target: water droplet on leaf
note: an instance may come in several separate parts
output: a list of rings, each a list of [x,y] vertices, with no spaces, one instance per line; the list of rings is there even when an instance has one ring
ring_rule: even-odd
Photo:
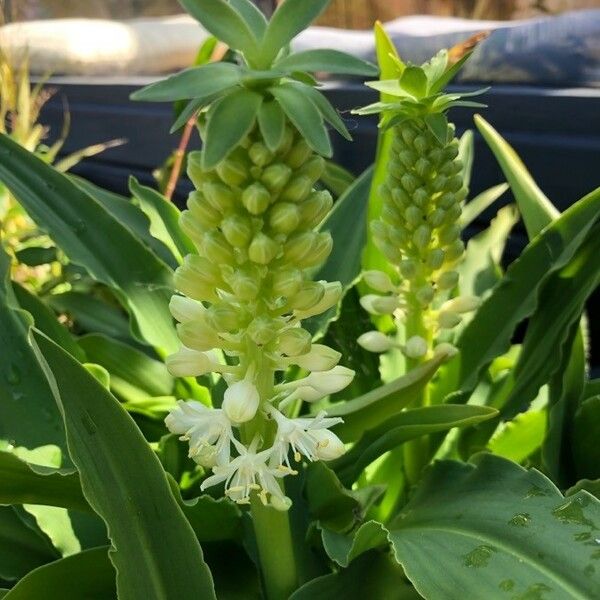
[[[531,519],[530,513],[518,513],[513,516],[507,523],[516,526],[524,527],[528,526]]]
[[[497,552],[496,548],[488,545],[480,545],[468,554],[464,556],[464,560],[463,564],[468,567],[473,567],[478,568],[487,566],[490,558],[494,552]]]

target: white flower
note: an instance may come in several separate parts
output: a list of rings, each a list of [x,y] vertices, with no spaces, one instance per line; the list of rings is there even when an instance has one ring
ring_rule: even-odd
[[[275,409],[271,409],[270,413],[277,423],[277,431],[274,445],[272,449],[271,464],[281,467],[285,465],[290,472],[294,472],[289,461],[289,450],[291,449],[297,462],[301,460],[302,455],[311,461],[320,460],[329,460],[339,457],[344,451],[344,445],[328,428],[344,421],[339,417],[327,418],[325,411],[321,411],[315,418],[302,418],[290,419]]]
[[[230,456],[230,444],[234,439],[230,421],[222,410],[209,408],[198,402],[194,401],[187,402],[180,400],[177,404],[177,408],[173,409],[165,419],[166,426],[171,432],[180,435],[180,440],[188,441],[190,447],[189,456],[204,466],[228,464]]]
[[[357,337],[357,343],[369,352],[378,352],[376,353],[386,352],[394,346],[394,342],[387,336],[381,332],[377,331],[369,331]]]
[[[242,380],[234,383],[228,387],[224,394],[222,409],[230,420],[237,424],[249,421],[254,417],[258,408],[260,401],[259,395],[255,386],[249,380]]]
[[[225,494],[237,503],[246,504],[250,503],[250,495],[253,490],[257,492],[264,505],[269,504],[279,510],[287,510],[292,503],[284,494],[277,480],[286,474],[283,470],[271,468],[267,464],[272,452],[272,448],[256,453],[259,437],[256,437],[248,448],[236,440],[232,440],[240,454],[228,464],[215,466],[213,470],[213,475],[204,480],[201,486],[202,490],[225,481]]]

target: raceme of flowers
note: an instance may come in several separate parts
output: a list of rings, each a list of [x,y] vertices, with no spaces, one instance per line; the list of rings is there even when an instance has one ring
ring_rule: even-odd
[[[175,287],[183,294],[172,297],[171,308],[183,347],[166,361],[175,376],[199,376],[213,372],[220,373],[228,385],[220,408],[210,408],[200,403],[181,401],[165,420],[169,430],[189,442],[189,456],[214,473],[202,482],[202,489],[225,482],[225,494],[238,503],[248,503],[254,490],[263,502],[283,511],[291,505],[279,482],[284,476],[295,473],[298,461],[331,460],[343,454],[344,446],[330,428],[342,421],[320,413],[315,417],[295,418],[302,402],[315,402],[348,386],[355,372],[338,365],[341,354],[324,345],[313,343],[311,334],[301,326],[303,320],[326,311],[337,303],[342,293],[340,282],[312,281],[308,273],[327,259],[333,243],[328,233],[314,231],[333,205],[330,193],[313,189],[324,170],[324,162],[288,123],[276,149],[269,149],[257,126],[215,169],[203,169],[200,152],[189,155],[188,172],[195,186],[180,220],[182,229],[193,241],[199,253],[187,256],[175,275]],[[296,381],[276,383],[276,372],[284,372],[293,365],[309,373]]]

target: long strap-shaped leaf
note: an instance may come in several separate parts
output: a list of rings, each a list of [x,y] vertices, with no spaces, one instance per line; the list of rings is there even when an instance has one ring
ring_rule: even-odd
[[[40,361],[45,370],[64,419],[70,454],[80,473],[82,488],[89,503],[106,522],[113,547],[109,556],[117,571],[117,589],[121,600],[170,600],[174,598],[215,598],[211,574],[204,560],[201,547],[171,492],[166,476],[157,458],[132,420],[114,397],[68,354],[42,334],[34,332],[33,336]]]
[[[163,262],[98,202],[79,188],[65,176],[58,172],[5,136],[0,136],[0,179],[13,193],[38,225],[46,230],[72,261],[85,267],[94,278],[116,289],[133,316],[140,336],[148,342],[169,351],[175,351],[179,346],[168,308],[168,301],[172,291],[171,272],[168,266]]]

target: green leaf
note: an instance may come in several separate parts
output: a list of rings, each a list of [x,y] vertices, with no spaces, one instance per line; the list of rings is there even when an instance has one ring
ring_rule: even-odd
[[[33,333],[39,349],[39,359],[43,364],[64,418],[70,453],[79,471],[84,494],[92,507],[107,523],[113,547],[110,557],[117,571],[117,588],[120,596],[164,599],[191,594],[204,598],[214,598],[212,579],[193,531],[174,499],[164,472],[158,460],[131,419],[115,399],[86,371],[61,349],[42,335]]]
[[[230,88],[240,83],[241,79],[241,71],[239,67],[231,63],[221,62],[216,62],[187,69],[139,90],[130,95],[132,100],[137,100],[161,102],[171,102],[179,100],[196,99],[206,99],[216,94],[221,94]]]
[[[347,567],[355,558],[368,551],[388,545],[388,532],[382,524],[375,521],[367,521],[360,526],[353,535],[349,535],[327,529],[322,529],[322,537],[324,549],[329,557],[342,567]]]
[[[177,116],[169,131],[171,135],[183,127],[193,116],[197,121],[197,112],[204,107],[209,105],[218,97],[214,96],[210,96],[209,98],[202,98],[189,101]]]
[[[93,277],[117,290],[134,318],[138,335],[150,343],[169,352],[177,349],[179,344],[167,306],[172,292],[172,271],[122,224],[110,215],[100,203],[85,193],[67,178],[5,136],[0,136],[0,177],[38,225],[46,230],[71,260],[87,269]]]
[[[331,158],[332,152],[329,137],[325,128],[322,115],[319,110],[310,98],[303,94],[292,84],[285,84],[269,89],[291,122],[305,139],[311,148],[320,155]]]
[[[404,70],[400,78],[400,87],[412,96],[416,98],[420,98],[426,95],[427,91],[427,77],[422,68],[415,66],[407,66]]]
[[[446,360],[446,355],[441,355],[420,365],[405,375],[388,384],[371,391],[366,394],[343,403],[339,403],[328,408],[328,416],[340,416],[345,421],[334,428],[336,434],[346,442],[357,440],[364,432],[383,423],[414,401],[433,376],[442,363]]]
[[[191,240],[184,234],[179,226],[180,212],[176,206],[157,191],[149,187],[141,185],[134,177],[130,177],[129,182],[130,192],[139,203],[142,210],[150,220],[150,233],[168,247],[180,264],[186,254],[198,253]]]
[[[256,39],[259,40],[263,37],[267,27],[267,21],[261,10],[249,0],[229,0],[229,2],[234,9],[240,14],[252,31]]]
[[[434,135],[441,145],[445,145],[447,143],[448,129],[448,122],[446,116],[443,114],[427,114],[424,118],[426,124],[430,131]]]
[[[600,582],[600,573],[592,568],[597,545],[592,538],[600,519],[600,502],[588,493],[582,492],[565,499],[551,482],[536,470],[527,471],[507,460],[491,455],[482,455],[476,466],[450,461],[438,461],[429,470],[417,491],[389,528],[394,553],[419,593],[427,598],[442,598],[450,600],[465,598],[503,599],[510,591],[511,597],[542,597],[549,599],[575,598],[585,600],[595,596]]]
[[[36,504],[60,507],[90,512],[90,508],[82,493],[78,475],[74,471],[60,470],[28,463],[9,452],[0,452],[0,479],[2,483],[0,487],[0,504]]]
[[[600,453],[598,445],[598,433],[600,429],[600,396],[594,396],[583,401],[576,413],[573,422],[573,446],[572,451],[576,470],[579,478],[594,479],[600,479]]]
[[[355,182],[357,178],[349,171],[340,165],[329,160],[325,162],[325,170],[321,177],[321,181],[327,189],[329,189],[334,197],[341,197]]]
[[[31,522],[32,518],[21,518],[27,514],[15,507],[0,506],[0,546],[3,550],[0,554],[0,579],[7,581],[13,581],[19,579],[37,567],[59,558],[58,552],[54,549],[45,535]]]
[[[16,258],[19,262],[29,266],[37,266],[47,264],[57,260],[57,249],[54,247],[27,247],[15,253]]]
[[[559,270],[569,262],[590,231],[600,214],[600,189],[588,195],[572,206],[537,236],[508,268],[506,275],[479,309],[459,338],[458,343],[461,353],[454,361],[459,367],[458,382],[454,389],[472,390],[477,383],[481,371],[496,357],[504,353],[509,346],[511,337],[517,324],[534,312],[539,303],[539,293],[541,286],[548,278],[550,274]]]
[[[261,134],[263,137],[268,148],[274,152],[279,148],[283,140],[285,129],[285,115],[280,105],[274,100],[264,101],[261,106],[258,113],[258,122]]]
[[[488,449],[495,454],[513,461],[519,463],[524,461],[541,447],[546,431],[546,412],[532,410],[525,413],[520,414],[510,421],[505,422],[493,436],[488,445]]]
[[[213,105],[209,111],[207,118],[206,133],[204,137],[205,145],[202,154],[203,169],[212,169],[231,152],[235,147],[251,130],[255,122],[262,100],[262,96],[255,92],[243,88],[232,92]]]
[[[320,576],[306,583],[290,596],[290,600],[307,600],[337,598],[365,598],[395,600],[418,600],[422,597],[407,583],[402,569],[389,556],[374,552],[370,552],[353,561],[347,569],[343,569],[331,574]]]
[[[379,426],[368,430],[353,447],[340,458],[335,461],[332,466],[344,484],[349,485],[357,479],[362,471],[376,459],[405,442],[429,434],[447,431],[455,427],[465,427],[479,423],[495,417],[498,413],[496,409],[483,406],[459,405],[446,404],[435,406],[427,406],[404,410],[389,418]]]
[[[257,53],[257,41],[251,28],[241,15],[234,7],[224,0],[179,0],[182,5],[190,15],[200,22],[202,26],[218,39],[226,44],[231,48],[242,51],[249,59]]]
[[[508,184],[502,183],[487,189],[476,196],[465,204],[460,219],[460,224],[463,229],[473,222],[477,218],[498,199],[509,189]]]
[[[261,60],[263,64],[268,65],[273,61],[283,47],[287,45],[296,35],[302,31],[323,12],[329,3],[329,0],[304,0],[300,2],[293,0],[286,0],[278,6],[271,18],[261,47]]]
[[[443,75],[434,83],[429,86],[429,94],[432,95],[442,92],[444,89],[458,73],[464,64],[469,58],[473,52],[467,52],[464,56],[451,66],[447,68]]]
[[[47,600],[62,600],[79,598],[89,600],[106,600],[116,597],[115,580],[115,571],[108,557],[108,549],[104,547],[91,549],[50,563],[37,568],[30,572],[15,585],[4,598],[8,600],[32,600],[36,598]]]
[[[111,379],[115,378],[122,380],[142,390],[148,396],[169,396],[173,391],[174,381],[163,362],[153,359],[146,354],[128,345],[101,334],[90,334],[79,339],[79,344],[86,354],[88,361],[101,365],[110,373]]]
[[[539,188],[514,150],[487,121],[477,114],[474,118],[477,127],[496,157],[509,183],[522,215],[530,240],[536,235],[550,222],[559,216],[559,212]]]
[[[67,328],[59,323],[53,311],[43,302],[39,298],[17,283],[13,281],[12,285],[15,296],[19,306],[33,317],[35,326],[76,358],[81,362],[85,362],[85,355]]]
[[[28,341],[28,332],[32,322],[31,315],[22,310],[16,300],[10,280],[10,259],[0,246],[0,347],[11,350],[5,353],[0,363],[0,439],[10,440],[13,445],[33,448],[46,444],[56,444],[66,454],[65,437],[59,413],[53,401],[50,388]]]
[[[278,69],[293,71],[324,72],[332,74],[361,75],[368,76],[376,76],[378,71],[376,66],[344,52],[330,49],[314,49],[288,55],[275,63],[274,67]]]

